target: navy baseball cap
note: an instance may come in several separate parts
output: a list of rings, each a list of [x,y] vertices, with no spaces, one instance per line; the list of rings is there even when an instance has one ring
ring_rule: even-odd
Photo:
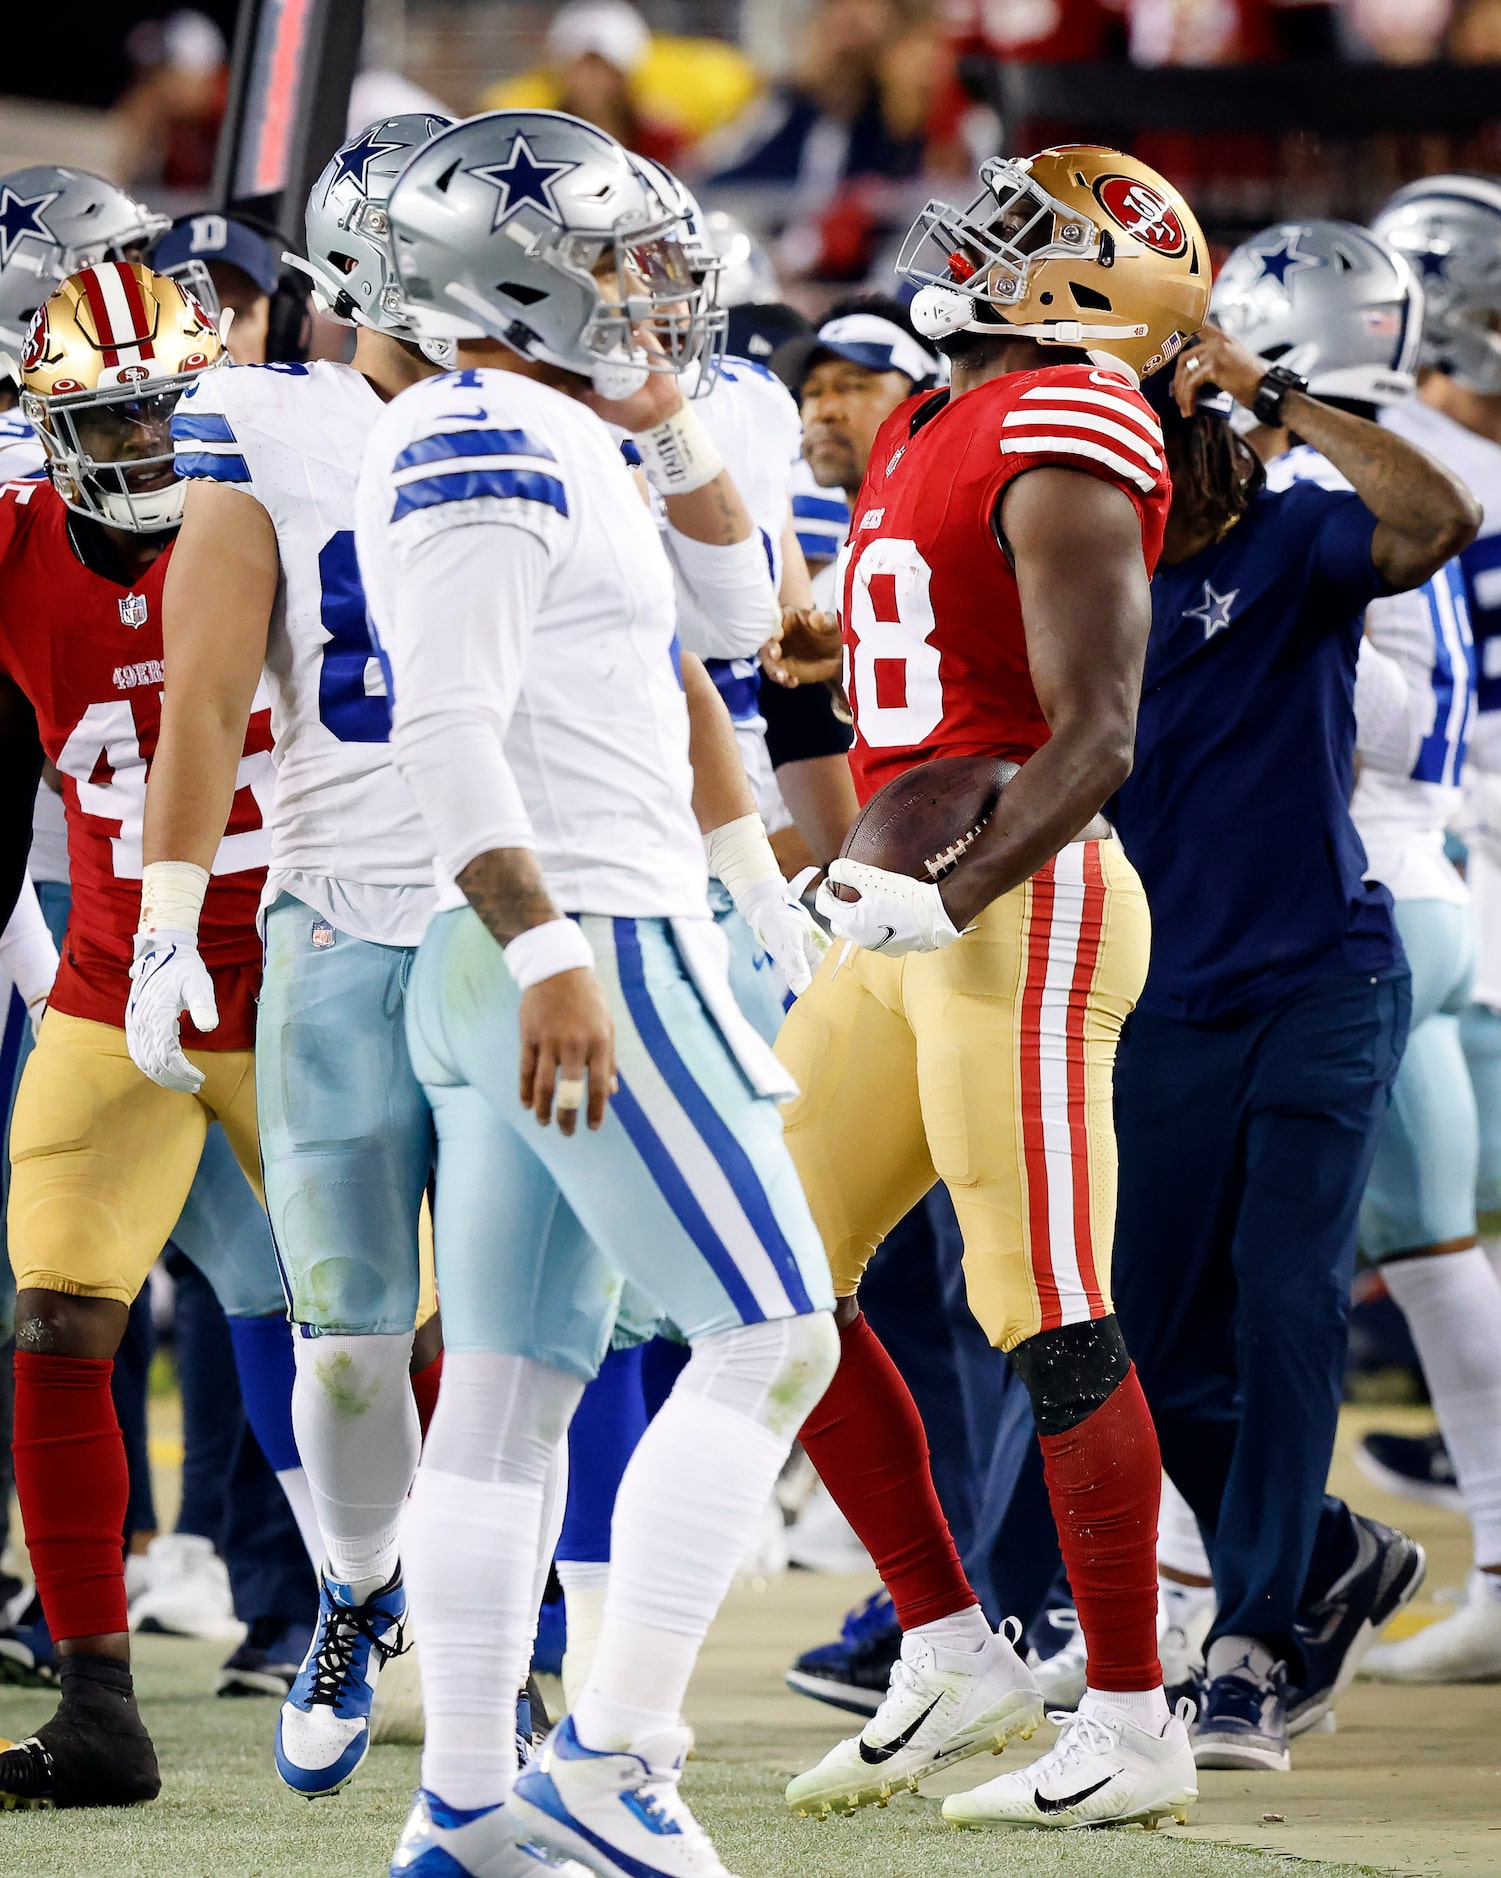
[[[911,332],[880,313],[855,311],[827,321],[814,333],[793,339],[780,349],[773,362],[774,368],[787,384],[799,389],[813,365],[826,356],[839,357],[873,372],[901,372],[917,386],[934,381],[940,376],[940,360],[922,346]]]
[[[280,265],[270,243],[262,235],[245,224],[218,212],[202,212],[178,219],[161,239],[153,252],[151,266],[159,273],[171,273],[195,262],[205,265],[217,263],[234,266],[247,276],[263,294],[274,294],[280,275]]]

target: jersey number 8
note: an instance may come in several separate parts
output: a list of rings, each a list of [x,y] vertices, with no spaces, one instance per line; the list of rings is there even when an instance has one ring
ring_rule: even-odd
[[[850,667],[860,738],[871,748],[911,747],[921,743],[942,723],[944,712],[939,649],[931,642],[936,626],[930,595],[931,569],[911,540],[877,538],[859,552],[847,580],[845,620],[852,643]]]

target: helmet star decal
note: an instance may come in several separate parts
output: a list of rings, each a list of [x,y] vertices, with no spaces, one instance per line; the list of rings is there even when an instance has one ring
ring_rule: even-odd
[[[16,247],[23,238],[30,236],[54,246],[58,245],[56,236],[42,219],[42,211],[59,198],[60,191],[44,193],[30,199],[19,196],[6,184],[0,184],[0,267],[8,263]]]
[[[1258,278],[1269,277],[1275,280],[1289,301],[1291,297],[1287,284],[1288,275],[1295,272],[1323,266],[1323,260],[1316,254],[1303,254],[1298,247],[1300,231],[1293,229],[1283,235],[1276,245],[1268,249],[1252,249],[1261,264],[1261,274]]]
[[[383,139],[379,134],[381,125],[370,126],[357,140],[337,151],[335,160],[336,170],[329,183],[329,192],[344,179],[352,179],[360,193],[368,193],[368,177],[371,164],[382,156],[406,150],[409,146],[406,139]]]
[[[467,172],[495,186],[499,193],[491,227],[496,230],[525,203],[530,203],[561,228],[563,219],[552,194],[553,183],[560,177],[580,167],[576,161],[547,162],[534,157],[524,133],[517,132],[505,163],[482,166]]]

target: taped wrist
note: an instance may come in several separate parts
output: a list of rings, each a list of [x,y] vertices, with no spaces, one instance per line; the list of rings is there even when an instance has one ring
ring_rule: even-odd
[[[503,948],[507,969],[522,992],[546,979],[573,969],[593,969],[594,957],[587,939],[576,922],[566,917],[560,917],[525,930]]]
[[[721,825],[705,837],[709,870],[718,878],[737,904],[748,889],[770,880],[782,882],[781,870],[767,838],[762,817],[754,812]]]
[[[152,932],[164,927],[181,930],[196,937],[202,908],[210,878],[208,871],[196,864],[180,861],[162,861],[144,864],[142,878],[140,932]]]
[[[650,485],[665,498],[691,493],[711,482],[723,471],[724,461],[715,442],[692,407],[686,404],[652,429],[632,435]]]
[[[1038,1434],[1044,1437],[1063,1434],[1090,1416],[1108,1400],[1130,1372],[1131,1362],[1114,1313],[1107,1317],[1045,1331],[1013,1348],[1008,1354],[1012,1366],[1029,1394]]]

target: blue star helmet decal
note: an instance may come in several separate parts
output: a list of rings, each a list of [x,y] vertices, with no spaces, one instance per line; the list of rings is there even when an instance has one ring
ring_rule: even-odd
[[[0,266],[6,265],[22,239],[30,236],[53,246],[59,246],[57,238],[42,219],[42,213],[62,192],[54,191],[28,199],[20,197],[6,184],[0,184]]]
[[[1227,629],[1231,621],[1231,610],[1238,595],[1238,588],[1223,594],[1216,592],[1206,579],[1203,588],[1203,596],[1198,607],[1184,610],[1184,618],[1198,620],[1204,625],[1204,637],[1206,641],[1219,632]]]
[[[404,139],[388,140],[379,136],[380,125],[375,125],[366,129],[358,139],[336,153],[336,168],[329,184],[329,191],[346,178],[351,179],[360,193],[368,193],[368,177],[371,164],[380,157],[405,150],[408,146]]]
[[[1419,250],[1407,250],[1407,258],[1418,266],[1423,280],[1447,278],[1447,266],[1451,250],[1446,246],[1442,248],[1427,248]]]
[[[1295,229],[1283,235],[1277,245],[1269,249],[1252,249],[1261,264],[1261,271],[1257,278],[1273,277],[1289,301],[1291,297],[1287,284],[1288,275],[1309,268],[1318,268],[1326,264],[1318,254],[1303,254],[1298,247],[1300,231]]]
[[[533,154],[523,132],[517,132],[505,163],[482,166],[467,172],[494,186],[499,193],[491,225],[493,233],[525,203],[530,203],[561,228],[564,220],[552,195],[553,184],[560,177],[580,167],[576,161],[540,162]]]

